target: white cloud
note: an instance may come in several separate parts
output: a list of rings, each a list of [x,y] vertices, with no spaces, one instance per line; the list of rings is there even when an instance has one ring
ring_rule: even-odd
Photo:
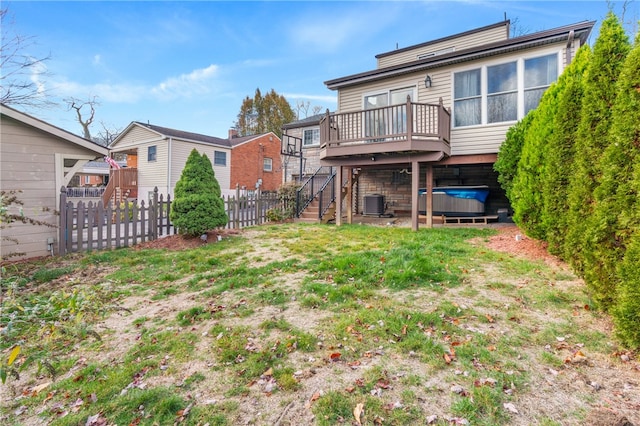
[[[212,64],[205,68],[193,70],[192,72],[174,77],[168,78],[151,89],[151,93],[156,96],[164,99],[168,99],[182,97],[189,97],[195,94],[209,93],[212,89],[211,84],[214,78],[218,75],[219,67]]]
[[[396,19],[399,6],[387,7],[386,3],[383,8],[373,4],[365,9],[357,1],[353,7],[349,6],[343,9],[336,9],[336,14],[331,16],[331,19],[319,20],[316,16],[299,19],[299,24],[291,27],[290,36],[293,42],[307,49],[323,52],[332,52],[345,45],[356,42],[365,42],[379,33],[385,31],[386,27]]]
[[[72,97],[80,99],[90,98],[95,96],[101,101],[117,103],[134,103],[143,98],[147,89],[143,86],[124,84],[99,83],[86,85],[75,82],[63,81],[53,83],[53,87],[57,95],[63,99],[68,97]]]
[[[335,104],[337,103],[337,97],[329,95],[314,95],[294,93],[286,93],[282,95],[288,99],[301,100],[318,101]]]
[[[102,63],[102,59],[100,54],[95,54],[93,58],[93,65],[101,65]]]
[[[41,96],[45,94],[46,90],[45,83],[41,80],[41,76],[46,74],[48,70],[46,66],[41,62],[37,62],[29,69],[31,70],[30,79],[36,88],[37,94]],[[35,58],[30,58],[35,61]]]

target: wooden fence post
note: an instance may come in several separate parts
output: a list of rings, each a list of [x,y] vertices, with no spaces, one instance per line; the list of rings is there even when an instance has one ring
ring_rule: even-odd
[[[59,203],[60,212],[59,223],[58,250],[58,254],[63,257],[66,253],[66,243],[68,232],[66,225],[67,207],[67,197],[65,185],[60,188]]]
[[[240,208],[239,204],[240,196],[240,188],[238,183],[236,186],[236,195],[233,206],[234,216],[234,224],[233,228],[235,229],[239,229],[240,228],[239,219],[239,212]]]
[[[158,188],[154,186],[153,199],[152,206],[150,206],[150,211],[149,220],[150,218],[151,231],[150,240],[154,240],[158,238]]]

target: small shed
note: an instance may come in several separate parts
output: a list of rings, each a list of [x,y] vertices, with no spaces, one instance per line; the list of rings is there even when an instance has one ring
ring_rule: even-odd
[[[0,191],[7,193],[14,190],[22,206],[12,205],[9,211],[20,213],[20,209],[25,216],[49,225],[35,225],[18,222],[3,225],[0,243],[0,259],[5,260],[14,256],[20,258],[53,255],[57,244],[57,233],[60,187],[68,185],[75,174],[81,171],[87,162],[108,155],[107,148],[5,105],[0,104]]]

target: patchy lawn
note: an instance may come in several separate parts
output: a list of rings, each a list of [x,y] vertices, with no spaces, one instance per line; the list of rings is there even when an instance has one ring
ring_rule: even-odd
[[[157,425],[172,424],[197,425],[393,425],[416,424],[531,425],[640,424],[640,365],[635,353],[619,348],[612,336],[610,320],[594,310],[582,282],[537,243],[519,235],[517,227],[486,230],[470,228],[421,230],[415,233],[404,227],[356,225],[334,226],[288,224],[250,228],[238,233],[210,236],[209,243],[172,237],[140,247],[6,265],[3,270],[0,357],[7,382],[0,386],[0,423],[11,425]]]

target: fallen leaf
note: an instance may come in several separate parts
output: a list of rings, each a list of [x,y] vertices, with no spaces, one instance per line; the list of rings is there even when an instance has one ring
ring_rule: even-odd
[[[364,408],[364,404],[362,403],[358,403],[354,409],[353,412],[355,418],[358,425],[362,426],[361,419],[361,415],[363,414]]]
[[[31,389],[31,392],[32,396],[36,396],[37,394],[51,385],[51,382],[47,382],[36,386]]]
[[[503,403],[503,407],[508,411],[514,414],[520,414],[514,405],[515,404],[509,403]]]
[[[339,361],[340,357],[341,357],[341,353],[337,352],[335,352],[330,354],[330,360],[334,362]]]
[[[262,374],[264,375],[262,376],[272,376],[273,374],[273,370],[274,369],[270,368]]]

